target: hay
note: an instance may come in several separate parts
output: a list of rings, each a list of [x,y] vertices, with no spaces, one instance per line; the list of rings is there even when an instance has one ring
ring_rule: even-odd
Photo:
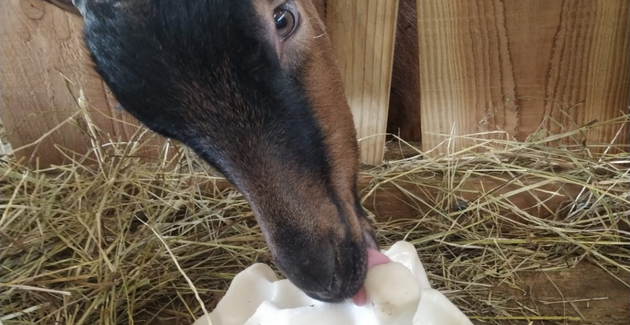
[[[128,143],[112,141],[92,123],[85,104],[80,101],[81,113],[74,117],[85,125],[80,129],[92,140],[93,150],[82,156],[59,147],[73,163],[39,170],[8,158],[0,162],[1,254],[0,320],[5,324],[189,324],[203,313],[196,295],[212,309],[235,274],[255,262],[272,263],[251,211],[244,198],[197,161],[186,149],[176,151],[170,143],[161,148],[160,157],[169,157],[157,162],[138,158],[153,136],[141,128]],[[537,136],[523,143],[506,140],[476,140],[478,151],[469,149],[433,159],[418,156],[395,161],[363,172],[363,177],[373,178],[361,195],[368,204],[372,194],[386,188],[402,191],[406,204],[417,207],[418,215],[375,221],[379,239],[386,246],[403,239],[415,244],[434,286],[443,291],[471,318],[497,324],[503,321],[579,321],[579,315],[544,315],[535,306],[519,304],[505,288],[525,292],[518,275],[524,272],[545,272],[571,268],[584,261],[592,262],[618,280],[620,285],[629,287],[630,261],[630,236],[629,155],[610,149],[596,159],[575,135],[606,125],[627,125],[628,115],[613,121],[599,122],[558,135]],[[489,178],[505,184],[499,188],[472,190],[467,184],[476,177]],[[526,209],[517,205],[515,198],[525,195],[541,197],[535,207]],[[546,200],[559,197],[566,202],[556,211],[546,211]],[[578,187],[577,197],[568,197],[562,185]]]

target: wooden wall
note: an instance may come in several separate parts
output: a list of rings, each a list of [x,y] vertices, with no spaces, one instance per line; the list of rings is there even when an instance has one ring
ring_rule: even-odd
[[[562,126],[570,128],[584,125],[594,120],[609,120],[628,112],[630,80],[629,67],[629,40],[630,36],[629,13],[630,2],[625,0],[418,0],[418,20],[420,71],[420,104],[423,149],[427,150],[435,147],[446,138],[437,134],[461,135],[500,130],[521,141],[533,133],[541,124],[553,133],[563,132]],[[620,126],[616,125],[591,131],[585,140],[590,144],[610,143]],[[456,139],[451,150],[456,150],[470,144]],[[628,144],[627,133],[618,140]],[[446,153],[446,146],[441,146],[438,152]]]
[[[0,0],[0,69],[1,105],[0,118],[3,122],[9,139],[14,150],[32,143],[78,111],[75,99],[69,92],[63,75],[75,84],[71,88],[75,95],[79,96],[79,89],[83,89],[85,96],[92,106],[90,110],[93,121],[113,139],[129,139],[139,124],[129,115],[116,108],[117,104],[112,95],[92,67],[88,52],[84,47],[82,37],[82,22],[80,17],[70,14],[40,0]],[[40,165],[67,163],[73,152],[83,154],[91,147],[90,138],[79,129],[85,129],[85,124],[79,117],[77,126],[67,123],[39,144],[15,153],[20,157],[30,158],[35,149]],[[66,147],[66,155],[61,154],[54,146]],[[156,152],[146,152],[146,157],[153,157]],[[159,146],[161,141],[156,139],[155,144]]]
[[[440,134],[458,135],[502,130],[519,140],[526,140],[541,124],[553,132],[563,131],[560,125],[571,127],[583,125],[595,120],[606,120],[628,112],[630,80],[629,67],[630,1],[624,0],[329,0],[327,20],[359,131],[359,137],[373,139],[364,142],[362,152],[363,162],[378,163],[382,156],[384,137],[369,137],[384,132],[388,115],[421,116],[416,129],[406,134],[422,134],[422,149],[431,150],[446,138]],[[95,123],[113,138],[128,139],[137,124],[130,116],[117,110],[115,101],[93,69],[82,45],[80,19],[39,0],[1,0],[0,5],[0,58],[1,116],[14,149],[34,141],[66,119],[77,110],[74,99],[68,92],[61,73],[74,82],[73,91],[82,88],[91,104]],[[396,17],[411,17],[396,14],[396,2],[408,7],[417,2],[418,51],[419,101],[388,108],[389,84]],[[81,154],[90,147],[89,138],[69,123],[36,147],[42,165],[68,162],[53,146],[59,145]],[[609,143],[619,129],[619,125],[589,131],[584,140],[588,143]],[[469,143],[456,140],[450,150],[455,150]],[[395,90],[400,94],[405,84],[398,79]],[[35,146],[18,153],[29,158]],[[628,142],[627,132],[618,137],[621,142]],[[433,153],[438,154],[448,151],[443,145]]]

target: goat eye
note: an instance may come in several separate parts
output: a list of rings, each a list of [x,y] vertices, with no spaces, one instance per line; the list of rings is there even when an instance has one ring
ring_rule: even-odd
[[[292,11],[293,8],[286,8],[289,6],[280,6],[274,10],[274,21],[278,36],[282,39],[289,37],[293,33],[296,28],[297,24],[297,14]]]

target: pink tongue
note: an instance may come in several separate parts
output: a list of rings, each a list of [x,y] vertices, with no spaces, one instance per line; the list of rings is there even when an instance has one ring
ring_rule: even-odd
[[[367,248],[368,262],[368,270],[374,266],[389,263],[390,259],[379,251],[371,248]],[[367,302],[367,295],[364,287],[362,287],[353,298],[354,304],[358,306],[364,306]]]

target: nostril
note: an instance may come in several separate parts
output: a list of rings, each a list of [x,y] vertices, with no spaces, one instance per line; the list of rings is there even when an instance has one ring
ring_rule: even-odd
[[[371,231],[367,230],[363,230],[363,237],[366,247],[378,250],[378,245],[375,238],[374,234]]]
[[[339,275],[340,268],[343,268],[343,263],[341,259],[342,250],[340,250],[331,240],[330,244],[333,249],[334,258],[333,256],[334,263],[333,266],[332,275],[327,289],[331,292],[335,292],[338,286],[340,280]]]
[[[343,246],[344,248],[337,247],[335,250],[336,256],[332,282],[330,288],[332,292],[336,292],[344,295],[353,294],[356,292],[351,292],[359,289],[363,282],[369,266],[370,256],[370,251],[376,250],[366,246],[365,243],[357,243],[353,242]]]
[[[337,274],[337,272],[336,267],[334,271],[333,270],[332,278],[328,286],[328,291],[333,292],[334,292],[336,287],[339,280]]]

